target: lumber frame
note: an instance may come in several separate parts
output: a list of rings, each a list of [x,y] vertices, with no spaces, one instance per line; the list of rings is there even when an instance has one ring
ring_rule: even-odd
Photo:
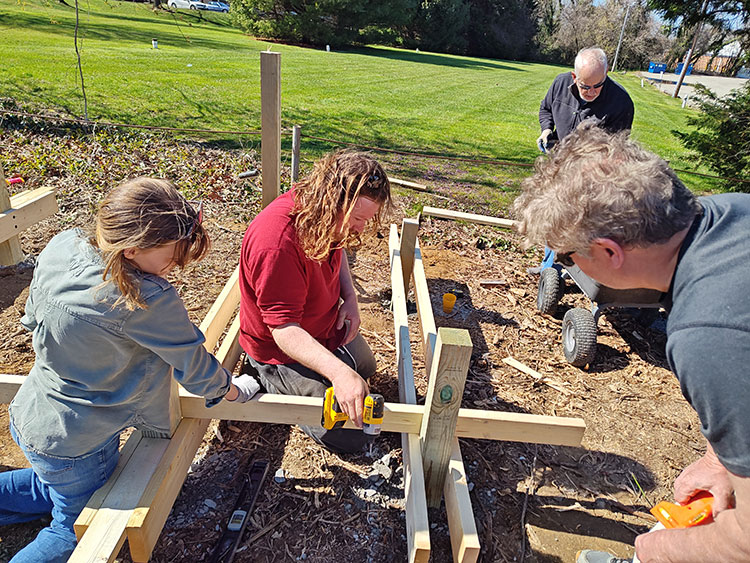
[[[443,491],[454,562],[473,563],[477,561],[481,548],[468,487],[468,480],[463,462],[458,438],[452,437],[451,454]],[[437,338],[437,330],[430,298],[419,240],[416,238],[414,245],[415,253],[412,274],[415,298],[417,305],[426,374],[431,373],[433,357]]]
[[[5,242],[15,237],[22,231],[58,211],[58,207],[53,188],[42,187],[23,192],[9,198],[8,202],[9,206],[0,212],[0,241]],[[5,190],[2,186],[0,190]]]
[[[32,190],[28,190],[11,197],[7,189],[5,178],[2,168],[0,166],[0,265],[14,265],[22,261],[24,257],[17,234],[39,221],[57,212],[58,208],[53,189],[42,187]]]
[[[422,215],[453,220],[460,220],[480,224],[504,228],[512,228],[518,221],[490,216],[455,211],[427,206],[422,209]]]
[[[404,493],[406,509],[407,558],[409,562],[428,563],[431,549],[423,464],[419,435],[415,433],[401,433],[404,470]],[[416,406],[416,390],[414,382],[406,303],[406,295],[408,288],[408,276],[402,269],[402,258],[400,248],[404,248],[404,237],[399,241],[396,224],[390,226],[389,251],[391,272],[392,300],[398,374],[399,398],[402,403]]]
[[[281,119],[281,73],[280,62],[281,54],[277,52],[263,51],[260,55],[261,99],[261,142],[262,204],[264,208],[280,194]]]

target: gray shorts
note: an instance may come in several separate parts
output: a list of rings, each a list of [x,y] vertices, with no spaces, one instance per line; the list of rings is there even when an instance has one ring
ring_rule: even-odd
[[[246,360],[242,369],[243,373],[256,373],[261,384],[270,393],[316,397],[324,397],[327,388],[332,385],[330,381],[313,370],[298,363],[284,364],[266,364],[258,362],[246,354]],[[301,426],[301,429],[313,439],[337,453],[348,453],[360,451],[368,442],[370,438],[359,429],[339,429],[327,430],[318,424],[317,426]],[[366,381],[376,372],[376,361],[370,348],[359,333],[352,342],[333,351],[334,355],[358,373]]]

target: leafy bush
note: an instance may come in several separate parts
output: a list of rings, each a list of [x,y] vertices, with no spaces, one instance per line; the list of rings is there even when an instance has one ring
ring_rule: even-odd
[[[750,147],[750,81],[741,88],[733,91],[721,100],[715,93],[700,84],[696,85],[701,112],[698,116],[688,118],[688,123],[698,128],[694,131],[687,133],[672,131],[686,147],[699,153],[699,161],[728,179],[723,182],[724,187],[729,191],[750,193]]]

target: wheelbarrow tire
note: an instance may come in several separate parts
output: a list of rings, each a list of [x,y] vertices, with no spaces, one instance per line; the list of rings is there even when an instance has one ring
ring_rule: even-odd
[[[591,312],[581,308],[572,308],[565,313],[562,326],[562,341],[565,358],[571,364],[578,367],[582,367],[593,362],[596,356],[597,338],[596,322]]]
[[[538,310],[544,314],[553,315],[557,310],[559,302],[563,292],[563,281],[557,268],[550,267],[545,269],[540,272],[540,278],[538,286],[537,305]]]

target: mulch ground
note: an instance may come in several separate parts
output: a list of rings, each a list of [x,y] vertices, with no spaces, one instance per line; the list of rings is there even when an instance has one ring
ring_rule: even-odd
[[[561,350],[561,318],[567,307],[589,305],[586,298],[572,286],[554,318],[536,312],[536,278],[525,271],[539,260],[540,251],[524,251],[516,234],[490,227],[426,218],[418,231],[437,325],[468,329],[474,347],[462,405],[470,408],[584,418],[588,426],[581,449],[488,440],[460,440],[482,547],[480,561],[572,561],[577,548],[605,546],[626,554],[635,537],[654,523],[647,510],[660,499],[671,498],[671,483],[682,468],[701,455],[703,448],[697,418],[680,394],[678,383],[665,365],[663,332],[637,324],[628,314],[616,311],[599,319],[597,359],[584,370],[567,364]],[[235,561],[404,561],[406,536],[400,436],[383,433],[364,453],[340,457],[321,448],[294,427],[229,421],[212,421],[151,559],[159,563],[206,559],[231,513],[242,474],[254,459],[268,459],[271,469]],[[151,135],[92,134],[12,122],[0,129],[0,161],[6,174],[19,173],[27,181],[20,189],[55,187],[61,212],[22,233],[21,246],[33,261],[52,236],[65,228],[90,225],[97,201],[109,186],[138,174],[172,178],[190,198],[206,201],[206,225],[214,241],[210,256],[193,270],[176,273],[172,279],[194,321],[199,324],[234,268],[245,227],[259,209],[258,179],[238,180],[238,173],[259,166],[254,150],[228,150]],[[363,317],[362,330],[379,363],[371,386],[389,401],[398,401],[386,226],[382,233],[372,233],[350,259]],[[33,270],[28,267],[0,268],[0,373],[27,374],[34,360],[30,337],[19,325]],[[381,159],[391,175],[421,168],[430,185],[439,197],[397,189],[392,222],[398,224],[420,204],[478,212],[476,200],[456,196],[467,191],[464,171],[455,166],[399,159]],[[0,528],[0,561],[7,561],[45,525],[39,522]],[[432,561],[440,563],[452,560],[444,507],[430,510]],[[0,405],[0,471],[27,465],[7,431],[7,408]],[[410,329],[418,396],[422,402],[427,388],[416,313],[410,314]],[[553,387],[502,362],[509,355],[545,376]],[[441,294],[458,288],[462,294],[450,316],[441,312]],[[501,285],[480,286],[481,279],[502,280]],[[125,547],[117,561],[131,561]]]

